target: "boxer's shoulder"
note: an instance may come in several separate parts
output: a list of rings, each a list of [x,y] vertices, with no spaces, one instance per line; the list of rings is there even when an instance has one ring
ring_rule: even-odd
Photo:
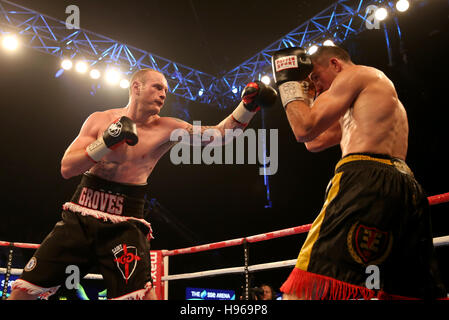
[[[114,120],[123,116],[126,116],[126,108],[111,108],[100,112],[104,117],[108,117],[114,119]]]
[[[124,108],[117,108],[115,109],[109,109],[101,111],[96,111],[90,114],[87,119],[86,121],[89,122],[94,123],[102,127],[107,126],[113,121],[121,117],[121,116],[125,115],[123,109]]]
[[[334,90],[339,89],[343,89],[344,92],[351,88],[357,91],[361,90],[377,79],[382,76],[377,69],[361,65],[353,65],[346,68],[339,72],[331,86]]]
[[[341,76],[342,75],[346,77],[350,77],[356,81],[367,80],[371,80],[378,79],[386,76],[385,75],[381,70],[380,70],[373,67],[361,65],[352,65],[341,72]]]
[[[160,117],[158,120],[160,125],[165,126],[173,130],[174,129],[178,129],[185,128],[190,124],[182,120],[177,118],[171,117]]]
[[[88,116],[88,119],[93,119],[97,121],[100,120],[104,119],[105,120],[116,119],[124,115],[123,108],[116,108],[114,109],[109,109],[100,111],[96,111],[92,113]]]

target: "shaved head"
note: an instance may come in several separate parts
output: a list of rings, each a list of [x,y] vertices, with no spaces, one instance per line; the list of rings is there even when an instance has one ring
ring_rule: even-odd
[[[337,58],[343,61],[348,63],[352,62],[349,53],[345,50],[339,47],[335,46],[320,46],[317,51],[313,54],[311,55],[312,63],[315,64],[319,64],[325,66],[327,66],[329,59],[333,58]]]
[[[132,92],[132,83],[135,81],[142,82],[140,83],[145,84],[146,80],[147,80],[146,75],[151,72],[155,72],[163,75],[161,72],[151,68],[145,68],[137,71],[133,74],[130,83],[129,92],[130,96]]]

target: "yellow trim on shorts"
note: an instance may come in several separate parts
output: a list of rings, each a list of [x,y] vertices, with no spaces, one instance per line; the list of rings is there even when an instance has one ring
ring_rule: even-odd
[[[305,271],[307,271],[313,247],[319,236],[320,229],[326,213],[326,209],[330,203],[337,195],[339,191],[340,187],[340,181],[343,171],[335,175],[332,179],[331,183],[332,185],[328,193],[326,200],[320,213],[313,223],[297,259],[296,267]]]
[[[354,161],[367,160],[375,161],[383,163],[390,165],[394,165],[392,161],[390,159],[386,159],[373,157],[366,155],[352,155],[345,157],[338,162],[335,169],[336,170],[341,166],[346,163]]]

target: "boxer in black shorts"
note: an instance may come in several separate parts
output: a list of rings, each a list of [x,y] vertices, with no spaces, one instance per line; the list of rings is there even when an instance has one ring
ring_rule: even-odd
[[[40,296],[46,298],[64,283],[66,266],[76,265],[82,274],[87,273],[90,266],[97,265],[105,281],[109,299],[156,299],[155,291],[152,287],[150,276],[149,245],[147,237],[151,238],[151,226],[143,218],[144,189],[149,176],[160,158],[178,142],[171,139],[172,131],[183,130],[189,137],[189,145],[199,138],[194,134],[202,133],[209,129],[208,139],[200,139],[202,146],[213,142],[217,145],[225,142],[225,130],[244,129],[260,107],[269,107],[275,102],[277,95],[275,90],[259,82],[249,83],[242,92],[242,101],[228,117],[215,126],[203,126],[195,131],[192,125],[179,119],[158,116],[166,98],[168,85],[163,73],[150,69],[142,69],[133,74],[129,91],[129,104],[125,107],[92,113],[83,125],[79,134],[66,151],[61,163],[61,174],[66,179],[84,174],[82,180],[71,201],[63,205],[63,220],[58,223],[26,266],[21,279],[15,281],[9,299],[35,299]]]
[[[148,290],[152,288],[152,280],[150,274],[151,268],[149,252],[149,241],[152,237],[151,225],[143,219],[144,199],[146,191],[146,185],[139,186],[115,183],[101,179],[89,173],[85,173],[71,201],[63,205],[62,219],[46,238],[24,269],[22,276],[14,285],[15,288],[26,289],[44,298],[54,293],[67,277],[66,269],[69,264],[78,267],[82,278],[95,265],[103,276],[109,298],[113,297],[123,299],[142,299]]]
[[[408,146],[408,124],[406,110],[399,100],[393,84],[383,72],[371,67],[354,64],[346,51],[336,46],[321,46],[314,54],[308,55],[303,48],[287,48],[276,52],[272,59],[274,76],[289,123],[298,142],[303,142],[309,151],[318,152],[336,145],[340,145],[342,156],[328,189],[322,210],[314,222],[299,255],[296,266],[281,288],[285,299],[337,299],[442,298],[446,295],[444,286],[439,278],[437,263],[434,256],[431,226],[427,199],[405,162]],[[378,279],[373,284],[368,281],[371,273]]]
[[[295,269],[281,289],[287,292],[295,291],[306,299],[370,299],[375,298],[384,299],[433,298],[444,296],[444,290],[441,286],[432,240],[431,225],[428,200],[409,167],[402,160],[383,155],[369,154],[349,154],[340,160],[336,166],[335,173],[327,190],[325,204],[313,224],[301,251]],[[367,279],[373,270],[369,266],[374,266],[379,276],[379,283],[366,286]]]

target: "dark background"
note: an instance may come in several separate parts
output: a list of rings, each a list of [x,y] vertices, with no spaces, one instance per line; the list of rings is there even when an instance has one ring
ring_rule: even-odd
[[[149,179],[149,196],[163,207],[148,213],[154,229],[153,249],[173,249],[242,237],[311,223],[321,208],[325,189],[341,154],[338,146],[320,153],[310,153],[295,140],[282,108],[279,104],[255,117],[249,127],[255,129],[262,128],[262,115],[267,129],[278,129],[279,171],[269,178],[272,206],[266,209],[267,199],[263,176],[259,176],[259,165],[172,165],[168,153],[163,157]],[[90,93],[92,82],[86,77],[68,71],[58,80],[54,76],[59,67],[59,59],[25,48],[12,55],[0,50],[0,102],[3,113],[1,131],[4,141],[1,158],[2,212],[0,223],[0,240],[20,242],[40,243],[59,219],[62,204],[70,198],[80,178],[65,180],[60,176],[60,161],[65,150],[77,135],[84,120],[91,112],[127,105],[127,90],[102,88],[93,97]],[[233,1],[49,1],[18,0],[13,2],[65,21],[65,8],[72,3],[78,5],[81,12],[81,27],[213,75],[223,74],[257,53],[328,6],[334,1],[283,1],[282,6],[268,2]],[[429,195],[448,192],[447,112],[448,36],[448,1],[414,1],[409,11],[397,17],[403,33],[402,43],[392,38],[393,65],[389,65],[383,30],[367,30],[342,44],[351,54],[355,63],[374,66],[382,70],[391,78],[408,113],[410,130],[407,162]],[[211,252],[170,257],[170,274],[190,272],[243,265],[243,247],[234,247]],[[305,234],[250,245],[250,264],[262,263],[296,258]],[[235,105],[221,111],[214,105],[203,105],[169,95],[161,116],[177,116],[175,105],[188,107],[191,121],[198,120],[207,125],[217,124],[233,110]],[[183,299],[185,286],[233,289],[239,293],[244,280],[242,274],[199,279],[170,281],[170,299]],[[435,237],[449,234],[447,203],[432,207],[432,220]],[[268,282],[278,289],[290,272],[290,268],[254,273],[253,285]],[[437,252],[443,275],[448,266],[448,249],[438,247]],[[32,252],[17,250],[14,264],[22,269]],[[0,254],[0,266],[5,267],[5,249]],[[444,280],[449,286],[449,274],[444,274]]]

